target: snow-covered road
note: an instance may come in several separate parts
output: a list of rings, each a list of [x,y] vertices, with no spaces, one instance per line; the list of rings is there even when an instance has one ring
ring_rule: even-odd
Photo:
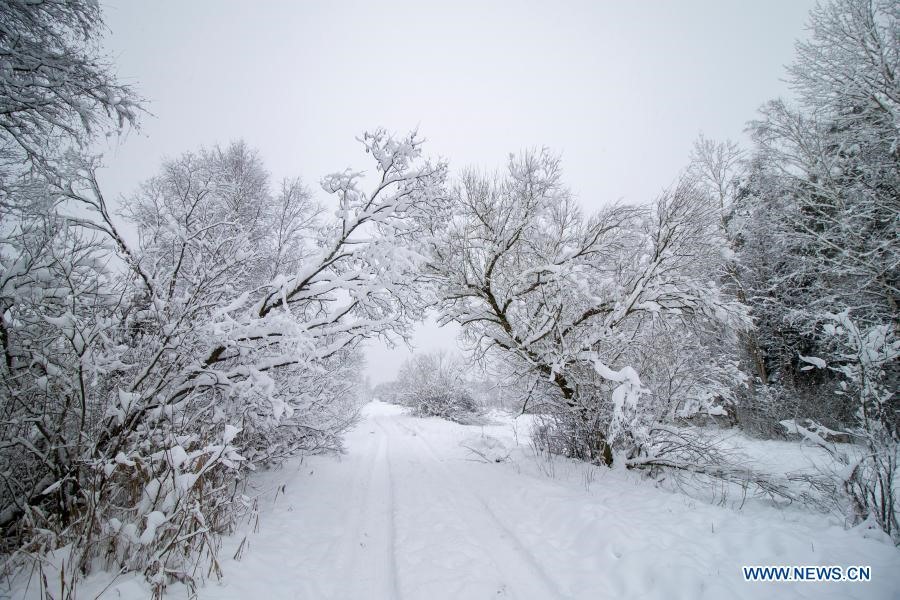
[[[567,461],[541,462],[519,438],[511,422],[488,427],[466,427],[435,419],[419,419],[404,415],[400,408],[375,402],[365,407],[363,421],[347,435],[348,453],[340,457],[317,457],[265,477],[280,493],[264,496],[258,531],[249,533],[240,560],[231,559],[244,534],[227,541],[222,553],[225,578],[200,589],[200,598],[265,600],[286,599],[392,599],[415,600],[511,598],[548,600],[559,598],[895,598],[900,590],[900,554],[891,546],[826,523],[821,517],[757,506],[738,512],[660,490],[630,473],[595,468]],[[740,568],[744,564],[799,564],[872,565],[872,583],[744,583]],[[483,461],[480,455],[511,458],[500,463]]]

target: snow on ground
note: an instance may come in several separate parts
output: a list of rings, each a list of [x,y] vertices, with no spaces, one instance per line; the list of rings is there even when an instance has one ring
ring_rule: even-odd
[[[492,425],[472,426],[408,416],[398,407],[374,401],[363,409],[363,420],[347,436],[346,455],[310,457],[261,476],[256,484],[263,489],[259,524],[226,540],[220,557],[225,576],[221,581],[210,580],[199,592],[199,599],[419,600],[513,598],[534,600],[624,598],[658,599],[791,598],[900,598],[900,552],[887,542],[864,537],[861,529],[846,530],[824,516],[750,503],[741,511],[700,502],[684,495],[665,491],[632,472],[599,468],[563,459],[536,456],[528,444],[528,419],[495,419]],[[742,565],[870,565],[871,583],[752,583],[743,581]],[[136,575],[111,584],[102,598],[147,598],[147,588]],[[96,576],[84,584],[78,597],[92,597],[105,585]],[[787,445],[762,451],[766,457],[789,452]],[[186,597],[186,590],[172,587],[171,597]],[[233,558],[246,536],[239,560]]]

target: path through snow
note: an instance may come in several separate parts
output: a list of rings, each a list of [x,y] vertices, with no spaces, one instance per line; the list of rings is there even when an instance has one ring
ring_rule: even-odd
[[[541,464],[509,422],[495,426],[467,427],[440,420],[411,418],[398,407],[376,402],[364,408],[362,422],[347,435],[347,453],[340,457],[315,457],[260,478],[284,493],[263,495],[258,531],[249,533],[241,560],[231,559],[244,534],[225,541],[222,582],[209,581],[199,594],[200,599],[417,600],[516,598],[521,599],[685,598],[896,598],[900,593],[900,553],[890,545],[828,523],[823,517],[751,504],[739,512],[661,490],[631,473],[597,468],[565,460]],[[740,566],[745,565],[872,565],[872,583],[744,583]],[[120,584],[121,597],[127,597],[141,585],[136,580]],[[487,456],[512,457],[507,462],[484,462],[469,447]]]

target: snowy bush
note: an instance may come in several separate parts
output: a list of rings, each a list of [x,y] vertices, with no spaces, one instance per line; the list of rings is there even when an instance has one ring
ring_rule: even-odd
[[[459,422],[468,422],[481,410],[472,395],[464,378],[465,366],[461,358],[442,352],[415,355],[404,363],[399,370],[395,389],[396,401],[412,408],[414,414],[421,416],[435,416]]]
[[[838,352],[836,364],[829,365],[820,359],[812,361],[819,368],[829,368],[842,376],[837,394],[846,398],[856,410],[856,437],[866,446],[862,457],[851,458],[835,454],[848,465],[843,475],[843,486],[851,502],[854,523],[871,517],[895,542],[900,543],[900,442],[900,424],[897,392],[900,373],[897,364],[900,353],[900,340],[896,339],[893,325],[873,326],[862,330],[847,311],[836,315],[829,315],[832,322],[825,325],[825,334],[836,339]]]
[[[464,389],[459,388],[446,390],[424,390],[419,394],[410,403],[413,409],[413,414],[420,416],[435,416],[463,423],[468,422],[478,413],[479,407],[469,392]]]

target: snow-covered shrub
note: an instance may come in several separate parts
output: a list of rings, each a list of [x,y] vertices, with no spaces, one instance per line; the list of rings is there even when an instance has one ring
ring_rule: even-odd
[[[464,377],[465,366],[461,358],[439,351],[431,353],[417,355],[406,361],[399,370],[396,385],[396,399],[399,403],[412,408],[413,414],[420,416],[435,416],[459,422],[468,422],[481,410],[469,389]]]
[[[414,414],[420,416],[435,416],[463,423],[468,422],[478,413],[479,407],[468,390],[458,388],[446,390],[428,390],[416,395],[415,399],[410,402]]]
[[[829,368],[842,376],[838,392],[856,411],[856,437],[866,446],[862,457],[847,459],[848,468],[844,474],[843,486],[851,501],[855,521],[871,518],[896,542],[900,544],[900,399],[897,392],[900,381],[900,341],[896,337],[893,325],[878,325],[862,329],[847,311],[829,316],[832,322],[825,325],[825,334],[835,340],[839,353],[835,364],[829,365],[820,359],[815,360],[817,368]]]
[[[557,411],[536,415],[531,433],[531,440],[536,449],[551,454],[595,462],[605,461],[604,453],[606,436],[602,418],[597,414],[592,419],[566,411]]]
[[[871,519],[894,540],[895,544],[900,544],[900,444],[882,433],[874,433],[866,437],[867,454],[849,466],[849,471],[844,472],[843,488],[850,500],[852,512],[852,523],[858,523],[867,519]]]

